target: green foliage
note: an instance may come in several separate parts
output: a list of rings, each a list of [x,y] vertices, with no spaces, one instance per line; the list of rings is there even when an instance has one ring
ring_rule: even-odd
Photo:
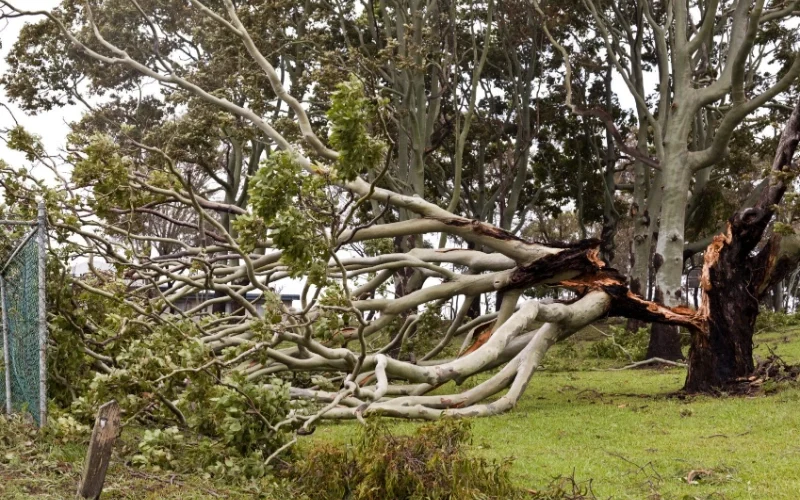
[[[315,338],[325,341],[340,342],[345,340],[341,333],[343,329],[349,326],[355,319],[351,313],[330,309],[331,307],[342,308],[350,305],[346,298],[341,284],[332,281],[327,288],[323,291],[319,299],[319,304],[322,308],[321,313],[313,325]]]
[[[287,264],[289,273],[292,277],[308,276],[311,283],[315,285],[323,285],[325,273],[321,267],[326,264],[329,253],[328,245],[318,226],[299,209],[289,205],[273,220],[274,230],[271,235],[275,246],[283,251],[281,261]]]
[[[134,415],[161,399],[174,399],[183,391],[183,378],[168,376],[173,372],[192,368],[208,362],[212,358],[208,348],[195,339],[188,338],[184,330],[189,331],[195,326],[188,321],[181,324],[161,325],[148,334],[129,339],[120,345],[114,357],[116,364],[108,373],[95,372],[84,393],[72,403],[73,412],[91,422],[95,409],[108,400],[116,399],[126,415]],[[156,416],[161,419],[171,419],[175,416],[162,410]],[[206,377],[206,374],[192,374],[189,379]]]
[[[126,335],[115,339],[122,328],[123,318],[134,314],[130,307],[104,295],[92,293],[72,283],[67,274],[69,268],[49,259],[48,264],[48,275],[47,286],[48,310],[52,311],[49,323],[49,336],[51,340],[48,351],[48,388],[50,397],[59,407],[69,407],[75,399],[85,394],[96,373],[93,366],[94,360],[83,351],[83,346],[108,356],[118,354],[128,335],[135,336],[145,331],[138,326],[126,325]],[[88,276],[83,279],[86,286],[94,287],[114,297],[124,292],[124,284],[109,277],[108,281]],[[92,415],[83,415],[88,423]]]
[[[375,110],[369,99],[365,97],[363,84],[355,75],[351,75],[349,80],[338,84],[335,91],[331,97],[331,105],[327,114],[331,126],[330,143],[340,154],[336,165],[336,176],[345,181],[352,181],[362,172],[376,169],[385,151],[384,143],[369,134],[368,127],[374,116]]]
[[[631,331],[623,326],[611,325],[608,328],[608,333],[610,337],[606,338],[592,346],[592,351],[596,357],[608,359],[616,359],[632,361],[637,361],[644,360],[646,355],[649,339],[649,330],[646,328],[640,328],[635,331]]]
[[[252,253],[258,243],[264,241],[267,231],[267,226],[265,222],[262,218],[248,214],[238,216],[233,222],[232,226],[237,238],[237,241],[242,250],[247,253]]]
[[[372,257],[385,254],[391,254],[394,250],[394,242],[388,238],[383,238],[379,239],[373,239],[365,241],[363,244],[364,251],[366,255]]]
[[[164,429],[146,429],[138,445],[138,452],[131,457],[131,464],[154,471],[167,470],[183,473],[200,472],[205,477],[223,479],[235,483],[240,483],[244,480],[266,477],[272,472],[261,449],[255,450],[247,454],[241,454],[229,449],[219,441],[203,436],[193,439],[180,431],[178,427],[171,427]]]
[[[96,210],[98,215],[113,220],[118,216],[112,210],[121,207],[139,206],[164,198],[147,190],[133,188],[129,178],[134,174],[135,166],[132,158],[125,154],[120,145],[114,138],[106,134],[96,133],[87,138],[74,133],[69,136],[71,148],[80,149],[81,153],[72,155],[75,166],[72,172],[72,180],[78,188],[91,188],[93,195],[86,199],[87,204]],[[162,188],[172,188],[174,182],[163,172],[152,170],[147,173],[152,185]]]
[[[272,380],[269,385],[246,380],[242,375],[221,370],[212,363],[229,358],[219,358],[200,340],[202,323],[162,314],[162,324],[145,328],[130,319],[136,317],[135,309],[116,300],[125,292],[125,283],[108,274],[101,277],[85,277],[85,285],[101,289],[105,294],[91,293],[52,274],[49,298],[54,304],[50,332],[55,343],[50,352],[51,397],[56,401],[53,425],[48,432],[64,435],[87,431],[94,418],[97,407],[113,398],[119,402],[125,422],[146,422],[150,427],[139,445],[135,464],[159,470],[193,471],[200,466],[209,476],[262,477],[269,473],[264,459],[287,441],[291,426],[275,430],[274,425],[285,419],[298,404],[290,402],[288,384],[281,380]],[[271,335],[272,321],[279,321],[277,297],[270,296],[265,303],[265,320],[254,340]],[[99,355],[109,358],[108,370],[92,370],[93,359],[75,346],[86,345]],[[153,300],[127,298],[140,307],[154,307]],[[62,413],[58,406],[69,407],[69,413]],[[241,351],[252,347],[246,344],[235,349]]]
[[[89,437],[91,430],[89,426],[81,422],[72,415],[58,408],[51,407],[47,425],[44,429],[48,439],[50,439],[57,443],[67,443],[72,441],[85,439]]]
[[[567,339],[553,346],[548,352],[544,362],[545,366],[548,371],[558,371],[573,370],[580,366],[585,362],[580,355],[575,342],[571,339]]]
[[[193,440],[191,436],[174,429],[155,430],[126,426],[116,442],[105,482],[103,497],[136,500],[163,500],[167,499],[200,500],[211,498],[280,500],[290,498],[305,499],[291,491],[289,485],[271,475],[260,453],[243,458],[230,453],[209,439]],[[51,415],[48,426],[40,431],[18,416],[0,415],[0,467],[3,477],[0,487],[0,498],[12,500],[27,500],[33,498],[74,498],[79,471],[83,469],[90,429],[56,410]],[[210,458],[209,447],[214,448],[215,462],[209,464],[204,461]],[[136,469],[142,466],[149,468],[146,474]],[[158,462],[167,464],[164,468],[153,465]]]
[[[286,426],[281,430],[275,428],[275,424],[285,419],[292,408],[289,400],[288,385],[279,380],[273,380],[269,386],[246,381],[243,376],[235,376],[217,383],[209,378],[192,380],[176,404],[186,417],[187,429],[181,430],[176,425],[163,429],[147,429],[138,445],[138,453],[131,459],[135,465],[155,470],[169,469],[178,472],[201,470],[209,477],[227,477],[233,479],[249,479],[263,477],[271,472],[266,463],[266,457],[285,443],[290,430]]]
[[[172,469],[176,466],[176,458],[175,454],[179,451],[184,439],[178,428],[173,426],[163,430],[161,429],[145,430],[144,435],[138,446],[140,453],[132,457],[132,463],[139,466],[146,466],[154,470],[159,470],[163,468]]]
[[[274,379],[268,384],[247,381],[243,375],[233,373],[229,379],[203,388],[198,384],[190,384],[190,388],[184,392],[178,404],[184,411],[189,427],[204,435],[219,439],[226,448],[236,450],[243,455],[247,455],[257,450],[272,452],[285,443],[288,430],[275,430],[274,425],[287,417],[292,408],[289,401],[289,386],[278,379]]]
[[[424,355],[437,345],[446,332],[448,322],[445,321],[441,314],[441,305],[429,305],[420,315],[418,320],[414,328],[413,334],[407,336],[403,344],[402,353],[413,353],[418,356]],[[452,350],[459,347],[456,345],[447,346]]]
[[[795,234],[795,231],[791,224],[787,224],[779,221],[774,223],[773,230],[774,234],[780,234],[785,236],[787,235],[791,235]]]
[[[800,325],[800,313],[789,314],[772,310],[770,309],[762,308],[757,317],[755,327],[755,332],[758,333],[765,330],[774,330],[780,328]]]
[[[34,161],[38,158],[42,157],[44,153],[44,149],[40,137],[29,132],[21,126],[17,125],[7,132],[7,148],[19,151],[25,154],[27,161]]]
[[[319,340],[324,341],[340,342],[344,340],[341,331],[346,325],[346,318],[334,311],[328,310],[323,310],[314,324],[314,337]]]
[[[470,423],[463,420],[444,419],[434,424],[423,426],[412,436],[393,436],[385,424],[372,421],[363,429],[358,440],[350,446],[342,448],[323,444],[310,449],[302,459],[292,466],[291,475],[302,492],[321,500],[436,499],[445,500],[468,499],[504,499],[522,497],[511,483],[509,473],[510,461],[496,463],[469,456],[465,447],[470,441]]]
[[[331,220],[320,207],[332,205],[325,190],[327,180],[321,176],[307,176],[289,152],[276,152],[271,155],[255,173],[249,188],[250,200],[256,214],[261,220],[251,217],[244,217],[236,228],[244,231],[241,238],[245,248],[251,248],[257,239],[258,226],[262,224],[271,228],[271,237],[275,246],[283,251],[281,261],[286,264],[291,277],[308,275],[311,282],[318,285],[324,283],[324,273],[322,268],[327,262],[329,251],[323,227]]]
[[[285,208],[294,204],[295,198],[300,195],[301,185],[301,167],[288,152],[279,151],[270,155],[262,164],[253,177],[249,189],[251,203],[256,213],[269,223]]]

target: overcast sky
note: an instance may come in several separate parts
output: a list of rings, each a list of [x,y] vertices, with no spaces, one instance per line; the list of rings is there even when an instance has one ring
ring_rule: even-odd
[[[41,136],[48,151],[53,152],[63,147],[64,139],[68,130],[65,122],[79,118],[81,109],[76,106],[51,111],[33,116],[28,116],[10,101],[3,91],[0,95],[0,100],[12,110],[16,119],[28,130]],[[3,46],[0,50],[0,73],[5,73],[7,69],[6,58],[22,27],[25,23],[26,19],[12,19],[2,21],[0,36],[0,42]],[[0,140],[0,157],[11,165],[31,167],[22,154],[9,150]],[[18,4],[29,8],[44,9],[52,8],[59,4],[59,0],[23,0]],[[6,129],[14,126],[14,121],[6,110],[0,108],[0,128]],[[33,173],[46,172],[41,167]]]

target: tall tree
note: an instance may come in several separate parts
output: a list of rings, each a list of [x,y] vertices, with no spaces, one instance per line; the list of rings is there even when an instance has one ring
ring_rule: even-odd
[[[584,0],[583,4],[591,15],[609,56],[635,102],[639,123],[639,134],[633,146],[625,143],[618,133],[618,147],[628,150],[638,161],[634,186],[634,205],[637,218],[632,282],[637,292],[642,293],[642,284],[648,281],[646,262],[650,262],[655,302],[676,307],[684,303],[682,279],[686,238],[687,207],[691,213],[707,193],[713,170],[724,156],[738,127],[752,114],[777,102],[789,91],[800,73],[800,53],[795,48],[796,32],[790,27],[799,14],[797,3],[781,4],[765,8],[764,1],[700,2],[658,4],[646,1],[609,3]],[[675,328],[654,324],[648,354],[671,359],[682,357]],[[659,84],[656,94],[648,96],[644,85],[645,75],[651,66],[657,69]],[[580,114],[600,115],[598,110],[588,109],[567,101]],[[568,65],[570,55],[561,47]],[[768,62],[778,66],[777,71],[769,67]],[[651,257],[651,240],[656,244]],[[568,68],[566,85],[570,85]]]

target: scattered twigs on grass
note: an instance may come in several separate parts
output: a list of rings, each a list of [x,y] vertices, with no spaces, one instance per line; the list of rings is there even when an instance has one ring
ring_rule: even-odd
[[[728,438],[729,436],[725,434],[711,434],[713,435],[706,436],[702,436],[703,439],[720,438]],[[747,430],[747,431],[733,435],[733,437],[739,437],[750,434],[750,433],[752,429]]]
[[[624,461],[632,465],[636,468],[635,473],[641,473],[646,475],[647,477],[654,476],[660,481],[664,480],[655,468],[651,461],[650,461],[643,465],[640,465],[627,458],[621,454],[606,450],[604,451],[609,455]],[[646,468],[652,471],[653,474],[646,472]]]
[[[547,500],[551,499],[576,500],[589,500],[597,498],[592,488],[592,479],[580,482],[575,479],[575,472],[573,468],[572,474],[568,476],[566,475],[554,478],[547,488],[542,490],[528,490],[533,500]]]
[[[185,486],[187,483],[175,479],[179,476],[175,474],[170,474],[168,479],[141,471],[126,465],[126,470],[131,476],[138,477],[142,479],[149,480],[171,485]],[[223,496],[217,492],[213,490],[195,485],[194,487],[215,498],[223,498]]]
[[[685,479],[687,484],[695,484],[699,483],[695,480],[705,476],[711,475],[713,471],[708,470],[704,469],[700,469],[698,470],[691,470],[687,475]]]
[[[792,365],[786,362],[771,349],[769,349],[770,355],[766,358],[757,362],[754,370],[749,376],[736,379],[731,385],[731,392],[735,394],[751,395],[763,392],[765,384],[769,381],[773,383],[797,383],[800,379],[800,364]]]

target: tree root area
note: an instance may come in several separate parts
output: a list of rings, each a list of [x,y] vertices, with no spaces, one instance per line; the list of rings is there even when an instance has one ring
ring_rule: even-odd
[[[764,359],[757,361],[755,369],[748,377],[740,377],[729,382],[724,388],[714,392],[704,394],[712,396],[755,396],[772,394],[783,388],[790,386],[800,386],[800,364],[789,364],[776,354],[772,352],[769,356]],[[681,398],[697,394],[682,391],[675,396]]]
[[[766,393],[774,392],[775,384],[788,385],[800,385],[800,364],[789,364],[780,357],[773,353],[768,357],[758,362],[756,367],[752,374],[748,377],[735,380],[731,385],[734,394],[749,395],[756,395]]]

